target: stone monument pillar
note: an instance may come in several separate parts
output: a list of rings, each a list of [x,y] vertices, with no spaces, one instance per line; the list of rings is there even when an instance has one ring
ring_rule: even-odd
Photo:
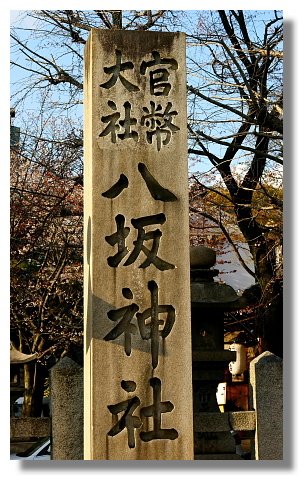
[[[83,369],[78,364],[68,357],[63,357],[50,370],[51,411],[52,439],[52,460],[83,460]]]
[[[252,398],[252,406],[256,413],[255,452],[255,460],[283,460],[283,360],[269,351],[265,351],[254,359],[250,364],[250,382]]]
[[[192,397],[190,310],[188,195],[186,112],[185,36],[181,33],[94,30],[90,34],[85,50],[85,315],[85,459],[114,460],[193,460]]]

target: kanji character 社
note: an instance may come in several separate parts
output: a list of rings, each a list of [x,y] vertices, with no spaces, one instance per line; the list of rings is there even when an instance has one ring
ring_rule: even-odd
[[[117,106],[114,102],[109,100],[107,105],[113,110],[117,112],[101,117],[101,121],[104,123],[108,123],[104,130],[99,134],[99,137],[105,137],[111,134],[111,143],[116,143],[117,137],[123,140],[131,138],[136,141],[138,138],[138,134],[135,130],[131,130],[131,126],[136,125],[138,119],[130,117],[131,109],[131,105],[128,101],[123,104],[125,111],[124,119],[120,120],[120,114],[117,110]],[[124,132],[116,134],[120,130],[120,126],[124,128]]]
[[[133,415],[133,413],[140,404],[140,400],[137,396],[136,396],[116,404],[107,406],[110,413],[116,416],[123,411],[123,414],[116,424],[111,428],[107,434],[112,437],[118,434],[126,428],[127,430],[128,441],[128,445],[131,449],[135,447],[135,428],[139,428],[142,423],[139,417]],[[124,379],[121,383],[121,387],[128,392],[133,392],[136,388],[136,383],[133,381],[124,381]]]
[[[150,379],[150,384],[153,389],[153,404],[149,406],[141,408],[140,413],[141,417],[153,417],[153,430],[149,431],[140,431],[140,439],[145,442],[147,442],[156,439],[166,439],[173,440],[178,438],[178,432],[173,428],[165,429],[161,427],[161,414],[170,412],[174,409],[174,405],[169,401],[161,402],[161,382],[159,378],[155,377]]]

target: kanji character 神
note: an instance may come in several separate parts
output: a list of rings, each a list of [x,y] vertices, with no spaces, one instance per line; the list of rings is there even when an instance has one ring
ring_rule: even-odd
[[[156,282],[152,280],[148,282],[148,288],[151,294],[151,303],[150,307],[138,314],[139,306],[135,303],[113,310],[108,311],[107,315],[110,320],[118,323],[104,338],[105,341],[115,340],[124,333],[124,347],[126,355],[131,355],[131,335],[136,333],[136,328],[135,324],[131,323],[134,316],[136,316],[140,333],[143,340],[150,340],[151,344],[151,349],[152,367],[156,368],[158,364],[159,347],[160,339],[165,339],[170,333],[173,327],[175,320],[175,308],[171,305],[161,305],[158,301],[158,286]],[[123,288],[122,293],[125,299],[133,299],[133,294],[129,288]],[[166,314],[165,320],[159,319],[159,314]]]
[[[141,313],[137,313],[137,318],[139,330],[142,338],[151,341],[152,368],[156,368],[158,364],[159,344],[160,338],[165,339],[170,333],[173,327],[175,320],[175,308],[171,305],[160,305],[158,302],[158,284],[154,281],[148,281],[148,288],[151,294],[151,306]],[[166,319],[164,320],[159,319],[159,314],[164,313],[166,314]]]
[[[104,338],[105,341],[115,340],[117,338],[124,333],[124,347],[126,355],[130,356],[131,352],[131,334],[136,334],[137,330],[135,325],[131,323],[132,319],[139,309],[138,305],[134,303],[131,304],[118,309],[108,311],[107,314],[108,318],[113,321],[118,323]],[[125,288],[121,291],[125,299],[133,299],[133,294],[129,288]]]

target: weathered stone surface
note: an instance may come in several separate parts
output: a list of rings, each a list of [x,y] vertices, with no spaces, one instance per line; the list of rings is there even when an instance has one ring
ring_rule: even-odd
[[[219,432],[205,432],[197,433],[195,440],[195,455],[202,454],[208,454],[231,453],[235,453],[236,449],[235,443],[234,439],[229,431],[225,432]]]
[[[117,31],[93,30],[86,46],[85,59],[85,314],[85,459],[119,460],[154,459],[193,459],[189,261],[189,245],[186,116],[185,36],[180,33]],[[152,435],[143,433],[153,431],[151,411],[154,395],[157,402],[166,402],[159,423],[155,421],[156,432]],[[131,430],[128,434],[126,412],[118,428],[116,424],[125,412],[125,404],[114,406],[131,399]],[[175,432],[158,431],[159,427]]]
[[[195,459],[216,459],[214,456],[227,453],[235,453],[236,449],[236,442],[230,431],[254,431],[256,426],[255,419],[255,411],[245,412],[229,412],[224,413],[218,412],[194,412],[194,429],[197,439],[195,440],[196,444],[196,454]],[[220,457],[219,459],[224,459]]]
[[[256,428],[256,415],[255,411],[239,411],[237,412],[229,412],[229,419],[233,430],[238,431],[254,431]]]
[[[221,304],[234,302],[238,300],[238,296],[235,291],[231,286],[223,284],[216,282],[205,282],[203,283],[193,283],[191,286],[191,300],[193,304],[197,303],[208,304]]]
[[[191,268],[204,268],[208,269],[216,264],[216,253],[213,249],[203,246],[191,246],[190,249],[190,264]]]
[[[21,417],[19,418],[10,418],[10,434],[12,440],[17,438],[22,439],[46,437],[50,436],[50,417]]]
[[[253,360],[250,364],[250,383],[252,387],[253,395],[253,407],[256,412],[255,456],[257,460],[283,460],[283,360],[270,352],[266,351]]]
[[[52,425],[52,460],[83,460],[83,369],[70,358],[64,357],[51,369],[50,374],[51,407]]]
[[[199,454],[195,456],[195,460],[221,460],[240,460],[244,459],[242,458],[237,454],[233,453],[220,453],[222,454],[216,453],[212,453],[214,454],[206,454],[202,455],[201,453],[199,456]]]
[[[251,431],[255,430],[256,424],[255,411],[236,411],[238,412],[212,413],[194,413],[194,427],[196,432],[223,432],[230,431],[230,429],[237,431]]]

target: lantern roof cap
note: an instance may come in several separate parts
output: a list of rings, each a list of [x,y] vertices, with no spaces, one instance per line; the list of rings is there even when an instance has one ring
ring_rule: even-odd
[[[37,358],[37,354],[36,353],[32,354],[26,354],[19,351],[14,347],[12,343],[10,345],[10,364],[22,364],[30,362],[36,359]]]

